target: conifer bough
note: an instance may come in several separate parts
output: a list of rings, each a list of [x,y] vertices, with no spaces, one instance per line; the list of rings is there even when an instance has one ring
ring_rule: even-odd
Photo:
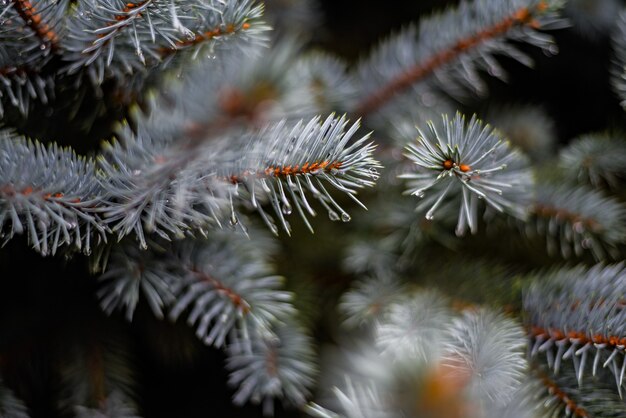
[[[433,219],[438,208],[443,205],[460,205],[456,232],[461,235],[468,228],[475,233],[478,225],[479,200],[483,200],[489,207],[523,219],[527,216],[533,184],[528,158],[514,149],[489,126],[485,125],[474,116],[467,123],[462,115],[457,113],[453,120],[444,115],[441,124],[428,123],[426,130],[419,130],[418,143],[407,145],[407,156],[416,166],[417,173],[403,174],[403,178],[408,179],[408,192],[424,200],[418,204],[418,210],[426,209],[426,219]]]

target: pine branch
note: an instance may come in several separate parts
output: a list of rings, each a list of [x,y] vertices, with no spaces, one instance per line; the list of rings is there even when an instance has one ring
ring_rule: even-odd
[[[160,319],[164,317],[164,309],[168,309],[175,300],[172,289],[176,281],[180,279],[180,275],[171,269],[179,266],[173,265],[167,254],[168,246],[161,246],[152,241],[148,251],[138,249],[136,245],[127,243],[114,247],[106,272],[100,276],[99,280],[103,283],[98,291],[98,295],[103,311],[110,315],[115,309],[126,309],[126,319],[131,322],[139,299],[143,296],[156,317]]]
[[[59,48],[59,37],[55,29],[46,22],[44,17],[39,9],[44,9],[52,7],[59,7],[53,2],[39,1],[34,5],[28,0],[11,0],[12,6],[17,14],[39,39],[42,46],[40,49],[50,48],[51,52],[56,52]]]
[[[395,276],[388,275],[370,277],[357,281],[350,290],[343,295],[339,304],[340,310],[345,314],[346,318],[344,325],[351,327],[366,324],[371,324],[376,320],[382,317],[393,303],[404,293],[405,288]]]
[[[63,22],[63,15],[67,5],[66,1],[33,0],[33,4],[27,0],[12,0],[0,5],[0,118],[4,113],[5,104],[18,108],[21,113],[25,115],[30,107],[30,100],[36,98],[45,104],[53,91],[54,81],[51,76],[43,74],[42,69],[59,49],[59,36]]]
[[[540,369],[536,369],[531,372],[535,380],[539,382],[543,389],[541,394],[535,391],[534,396],[529,396],[528,401],[533,402],[532,397],[537,401],[538,395],[544,406],[544,416],[568,416],[585,418],[590,417],[607,418],[620,417],[626,415],[626,406],[621,398],[600,380],[588,380],[581,384],[577,382],[576,372],[567,366],[558,376],[553,375]]]
[[[0,416],[8,418],[29,418],[28,410],[21,400],[15,397],[14,393],[4,385],[2,380],[0,377]]]
[[[2,65],[6,61],[0,50],[0,118],[4,116],[5,108],[4,103],[7,97],[11,106],[18,109],[22,115],[26,115],[30,107],[31,99],[37,99],[43,103],[47,103],[50,96],[53,92],[54,81],[48,77],[41,77],[33,68],[23,65],[16,67],[12,65]]]
[[[352,108],[358,96],[358,91],[353,78],[348,73],[346,64],[337,58],[318,52],[312,52],[297,60],[286,76],[291,79],[286,82],[291,86],[303,86],[299,88],[289,88],[285,100],[286,108],[300,107],[307,101],[312,101],[311,114],[327,114],[339,111],[345,111]]]
[[[494,417],[509,405],[522,386],[527,364],[523,352],[525,343],[521,327],[512,320],[486,310],[468,310],[459,317],[454,317],[433,292],[422,292],[394,303],[377,322],[376,332],[366,335],[362,350],[352,348],[346,352],[346,358],[336,358],[336,365],[328,365],[334,372],[337,367],[346,372],[345,385],[334,389],[335,401],[329,401],[330,410],[316,404],[310,404],[307,413],[320,417],[384,417],[395,416],[454,417],[477,416]],[[333,410],[341,412],[338,416]]]
[[[583,186],[571,186],[566,184],[556,185],[548,183],[538,183],[535,202],[532,208],[532,218],[522,226],[527,234],[534,234],[545,235],[549,254],[554,254],[558,252],[565,258],[571,256],[572,252],[577,256],[581,256],[585,251],[589,251],[598,260],[602,260],[609,256],[613,258],[619,258],[617,247],[626,240],[626,212],[621,203],[615,199],[606,196],[602,193]]]
[[[194,1],[184,6],[178,3],[165,0],[143,0],[135,3],[116,0],[112,3],[104,0],[91,0],[80,3],[64,45],[66,51],[63,58],[69,63],[64,70],[71,74],[77,72],[83,67],[87,67],[87,71],[95,84],[100,84],[108,77],[120,78],[153,67],[180,50],[193,49],[197,55],[206,47],[212,48],[235,35],[246,43],[259,45],[265,42],[264,32],[268,29],[259,19],[262,13],[262,7],[254,6],[251,0],[212,1],[208,2]]]
[[[185,34],[184,38],[176,41],[174,47],[168,46],[160,48],[161,58],[163,59],[183,49],[192,49],[194,57],[198,55],[204,50],[210,50],[214,48],[215,42],[220,40],[220,38],[235,35],[243,38],[246,43],[254,43],[260,41],[265,42],[265,32],[270,29],[261,20],[264,13],[264,5],[256,5],[250,0],[239,0],[239,4],[232,2],[221,10],[219,14],[215,14],[215,5],[207,6],[200,4],[196,5],[195,16],[186,20],[188,26],[183,26],[179,28]],[[182,25],[183,18],[176,16],[179,20],[178,24]]]
[[[315,403],[310,403],[305,410],[307,414],[313,417],[324,418],[390,418],[395,416],[392,411],[387,410],[386,400],[384,396],[376,386],[370,382],[353,381],[350,377],[345,377],[345,388],[341,389],[335,386],[333,391],[337,400],[335,409],[341,411],[343,414],[338,414],[329,409]]]
[[[524,355],[525,342],[522,327],[513,320],[487,310],[467,311],[453,323],[451,332],[452,337],[447,343],[444,356],[444,362],[461,374],[468,373],[470,377],[468,391],[474,399],[479,399],[501,405],[510,402],[517,389],[521,386],[527,365]]]
[[[275,322],[293,313],[290,294],[279,289],[283,279],[274,275],[268,261],[275,244],[258,231],[252,234],[254,240],[233,231],[213,231],[204,239],[192,239],[167,243],[150,242],[150,251],[141,251],[136,248],[123,247],[113,255],[107,271],[100,277],[104,284],[98,292],[103,310],[109,314],[115,309],[121,308],[126,310],[127,319],[131,320],[138,301],[145,299],[156,317],[161,318],[165,315],[173,322],[182,316],[188,316],[187,323],[197,327],[197,335],[204,343],[218,347],[223,346],[229,336],[234,338],[240,333],[245,336],[259,328],[267,329]]]
[[[332,114],[322,122],[317,117],[305,124],[300,122],[291,128],[282,122],[261,132],[257,139],[248,140],[250,147],[245,153],[232,161],[232,166],[226,169],[225,175],[231,182],[242,185],[248,193],[240,198],[247,198],[273,232],[277,234],[278,230],[273,220],[263,209],[262,205],[265,200],[270,204],[284,230],[289,233],[290,227],[285,218],[295,208],[311,231],[312,227],[306,215],[315,216],[315,212],[307,200],[308,193],[326,209],[331,220],[349,221],[351,217],[333,198],[324,185],[325,183],[342,192],[362,207],[365,207],[355,196],[360,188],[373,186],[378,177],[377,169],[382,168],[372,156],[375,147],[372,143],[366,144],[369,134],[349,144],[352,137],[358,130],[359,122],[355,123],[346,131],[348,122],[344,117],[337,119]]]
[[[493,131],[489,125],[484,125],[474,115],[468,123],[458,112],[451,122],[445,114],[441,124],[429,123],[426,131],[419,130],[418,144],[407,145],[407,157],[417,165],[417,173],[405,174],[400,177],[409,179],[407,192],[422,198],[429,194],[418,206],[418,210],[428,209],[425,216],[429,220],[433,219],[438,208],[450,204],[459,204],[457,229],[457,234],[463,234],[468,227],[474,234],[477,230],[479,200],[484,200],[489,207],[523,219],[527,216],[531,190],[533,182],[527,158],[513,149]]]
[[[271,334],[259,330],[251,335],[251,341],[239,341],[229,346],[226,366],[230,373],[228,383],[237,389],[232,401],[238,406],[250,401],[263,404],[264,415],[273,415],[274,407],[274,399],[280,399],[284,404],[302,407],[309,395],[317,370],[314,361],[314,354],[311,340],[298,326],[289,322],[275,326]]]
[[[184,314],[188,316],[187,323],[196,326],[196,335],[206,344],[222,347],[226,342],[226,338],[236,329],[245,336],[260,329],[268,329],[274,323],[292,315],[291,294],[280,289],[283,278],[274,275],[265,255],[256,247],[258,243],[250,241],[244,236],[235,236],[227,232],[211,234],[211,241],[187,243],[178,249],[179,268],[184,275],[172,288],[175,298],[167,316],[172,320],[176,320]]]
[[[626,110],[626,11],[623,10],[619,13],[615,29],[612,34],[613,60],[611,68],[611,83],[614,91],[620,100],[621,106]]]
[[[625,313],[623,296],[626,289],[626,274],[622,264],[605,266],[597,265],[590,269],[580,267],[569,269],[562,269],[539,275],[527,291],[524,298],[524,309],[527,314],[527,325],[532,344],[531,354],[535,356],[541,353],[545,354],[549,367],[554,369],[556,375],[560,369],[562,362],[569,359],[572,363],[578,383],[582,384],[583,379],[590,366],[592,375],[596,376],[599,366],[607,368],[612,372],[621,395],[626,361],[619,367],[618,358],[623,358],[623,349],[626,344],[626,322],[622,317]]]
[[[626,151],[624,147],[626,142],[621,138],[605,134],[601,135],[586,135],[578,138],[561,151],[559,160],[560,165],[571,180],[588,182],[595,187],[606,185],[612,188],[617,188],[620,182],[626,175]]]
[[[121,136],[126,136],[124,145],[116,141],[106,146],[104,158],[99,160],[99,165],[103,172],[103,202],[98,210],[120,239],[133,232],[143,249],[147,248],[146,234],[155,233],[165,238],[183,238],[190,230],[203,231],[213,226],[219,225],[225,203],[227,183],[211,176],[213,166],[204,166],[223,157],[218,150],[203,152],[164,140],[162,136],[151,134],[149,122],[141,125],[135,135],[127,126]]]
[[[73,412],[80,416],[91,417],[127,417],[131,418],[136,416],[136,406],[133,400],[135,396],[135,379],[130,352],[124,341],[114,334],[94,339],[86,339],[68,351],[67,356],[61,364],[61,374],[63,391],[60,395],[60,407],[66,412]]]
[[[27,233],[29,241],[34,248],[44,255],[56,253],[57,249],[64,245],[73,246],[87,253],[91,253],[92,245],[106,239],[106,230],[98,216],[93,213],[93,209],[97,204],[101,192],[96,176],[96,169],[93,161],[78,157],[72,152],[53,145],[46,148],[40,143],[28,142],[5,131],[0,139],[0,229],[6,242],[16,234]]]
[[[351,144],[347,144],[359,127],[358,122],[345,132],[346,118],[335,119],[331,114],[322,124],[317,117],[305,124],[301,122],[292,127],[281,121],[262,130],[239,133],[239,138],[235,140],[229,134],[216,143],[193,142],[189,145],[182,145],[178,142],[158,141],[149,136],[151,126],[128,139],[125,148],[116,142],[108,148],[109,158],[100,162],[109,181],[104,185],[109,203],[101,210],[108,221],[115,224],[112,228],[121,238],[134,230],[142,246],[145,246],[144,229],[166,236],[182,236],[187,229],[202,229],[221,222],[223,203],[230,203],[230,223],[237,224],[240,218],[235,207],[236,202],[248,202],[261,216],[271,230],[277,234],[278,228],[270,215],[266,213],[263,204],[268,203],[278,217],[285,231],[291,230],[285,217],[295,209],[312,230],[306,214],[316,215],[306,198],[309,193],[327,209],[331,220],[350,221],[350,216],[329,194],[324,183],[342,191],[362,206],[355,196],[357,189],[374,185],[379,165],[372,157],[374,146],[366,143],[368,135]]]
[[[415,361],[424,362],[432,361],[438,358],[441,352],[441,348],[449,334],[448,327],[453,317],[447,305],[448,301],[435,292],[421,292],[390,305],[384,314],[383,319],[375,324],[375,332],[376,346],[385,357],[393,359],[399,362],[404,362],[410,359]]]
[[[511,40],[528,42],[548,51],[555,50],[549,37],[540,34],[535,30],[559,27],[563,24],[557,19],[555,12],[560,6],[559,1],[527,0],[502,0],[469,3],[462,2],[458,8],[421,22],[418,37],[411,28],[383,44],[368,62],[361,64],[361,78],[366,98],[355,107],[356,115],[369,115],[387,104],[391,99],[425,79],[434,76],[440,80],[433,80],[434,85],[452,93],[455,88],[465,89],[468,84],[480,92],[480,78],[477,71],[484,69],[497,76],[503,76],[503,71],[492,55],[499,54],[507,55],[523,63],[530,64],[529,59],[515,47],[506,41]]]

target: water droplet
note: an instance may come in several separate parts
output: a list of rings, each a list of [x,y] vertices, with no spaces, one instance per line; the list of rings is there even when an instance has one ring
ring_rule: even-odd
[[[133,175],[136,176],[140,175],[141,174],[141,170],[137,169],[133,171]]]
[[[328,213],[329,217],[331,221],[338,221],[340,218],[338,214],[334,211],[330,210]]]
[[[349,222],[351,220],[351,216],[348,214],[344,212],[341,216],[341,220],[344,222]]]
[[[224,323],[227,322],[228,318],[228,315],[226,314],[222,314],[220,317],[220,321]]]
[[[425,216],[426,219],[430,221],[431,219],[432,221],[434,217],[434,213],[429,211]]]
[[[238,224],[238,219],[234,213],[232,213],[231,216],[230,221],[230,225],[233,226]]]
[[[288,215],[290,215],[292,212],[292,206],[287,202],[285,202],[281,209],[283,214]]]
[[[573,228],[576,233],[582,234],[584,231],[584,226],[582,222],[578,221],[573,224]]]
[[[47,49],[46,48],[46,46],[47,45],[44,44],[40,45],[40,49],[43,50]]]

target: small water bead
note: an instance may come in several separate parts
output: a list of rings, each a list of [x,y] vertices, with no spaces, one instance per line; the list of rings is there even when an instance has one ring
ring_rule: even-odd
[[[332,221],[338,221],[340,218],[337,212],[331,210],[331,211],[328,212],[329,218]]]
[[[282,213],[285,215],[289,215],[291,214],[293,210],[291,205],[287,202],[285,202],[285,203],[281,208]]]
[[[351,216],[347,213],[343,212],[341,216],[341,220],[344,222],[348,222],[351,221]]]

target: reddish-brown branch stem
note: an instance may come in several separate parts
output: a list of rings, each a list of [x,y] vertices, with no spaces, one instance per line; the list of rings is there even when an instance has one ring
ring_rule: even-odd
[[[535,215],[542,217],[554,217],[561,220],[565,220],[573,224],[580,224],[587,230],[591,232],[601,232],[603,228],[599,222],[592,218],[587,218],[573,212],[568,211],[567,209],[547,205],[537,204],[534,205],[533,211]]]
[[[134,10],[145,5],[153,0],[143,0],[137,3],[133,3],[129,2],[125,6],[115,17],[116,22],[123,22],[130,21],[131,17],[137,16],[138,17],[142,17],[140,12],[133,14],[131,14]],[[112,30],[113,33],[120,32],[124,28],[128,26],[128,24],[124,24],[119,26]],[[111,36],[105,41],[102,45],[109,43],[115,37]],[[97,38],[102,38],[108,35],[106,33],[100,33]],[[111,22],[106,26],[109,27],[114,25],[117,23]]]
[[[540,380],[544,386],[546,386],[550,394],[555,397],[570,410],[573,415],[584,418],[590,417],[589,413],[582,407],[573,399],[558,386],[558,384],[543,374],[540,378]]]
[[[181,49],[202,43],[203,42],[209,41],[219,36],[232,34],[239,30],[245,30],[250,28],[250,23],[244,23],[238,28],[233,24],[221,25],[211,30],[206,31],[202,33],[195,33],[193,38],[189,40],[179,41],[175,43],[175,47],[168,48],[164,47],[159,50],[163,58],[172,54]]]
[[[36,193],[41,193],[41,190],[34,189],[30,185],[20,190],[15,189],[15,187],[9,184],[0,186],[0,193],[8,197],[12,197],[18,194],[25,196],[29,196]],[[44,200],[49,200],[53,198],[60,199],[65,197],[64,193],[58,192],[56,193],[46,193],[41,196]],[[81,199],[77,197],[68,201],[71,203],[80,203]]]
[[[32,30],[43,43],[49,45],[52,51],[56,51],[58,48],[58,37],[56,33],[47,23],[43,21],[41,15],[29,0],[12,0],[13,6],[17,13],[31,30]]]
[[[222,282],[215,278],[201,271],[194,267],[190,269],[190,272],[194,274],[200,280],[208,283],[216,289],[220,293],[224,295],[229,298],[233,305],[240,309],[245,314],[250,313],[250,304],[245,300],[241,296],[231,289],[225,286]]]
[[[461,39],[449,48],[434,55],[427,60],[408,69],[391,80],[385,85],[363,100],[356,108],[355,113],[360,116],[366,116],[381,107],[397,94],[430,75],[439,68],[449,63],[463,53],[474,48],[487,40],[503,34],[515,26],[524,25],[537,26],[537,22],[533,17],[533,13],[545,10],[547,6],[544,2],[540,2],[533,11],[525,7],[518,10],[500,22],[477,33],[467,38]]]
[[[552,339],[557,340],[561,340],[566,338],[578,340],[580,344],[584,345],[589,343],[600,344],[605,344],[610,347],[626,346],[626,336],[616,336],[608,335],[608,336],[597,334],[591,337],[588,336],[587,333],[579,331],[569,331],[566,333],[557,329],[546,329],[535,326],[529,328],[529,333],[532,337],[547,336]]]
[[[260,172],[253,172],[245,171],[239,175],[231,175],[227,180],[234,184],[241,182],[244,179],[251,176],[259,177],[286,177],[292,175],[306,174],[315,172],[321,170],[328,172],[338,169],[342,166],[342,162],[338,161],[317,161],[319,162],[306,163],[301,166],[297,165],[281,166],[271,166]]]
[[[0,76],[11,76],[13,75],[22,76],[36,73],[31,68],[24,66],[8,66],[6,67],[0,67]]]

